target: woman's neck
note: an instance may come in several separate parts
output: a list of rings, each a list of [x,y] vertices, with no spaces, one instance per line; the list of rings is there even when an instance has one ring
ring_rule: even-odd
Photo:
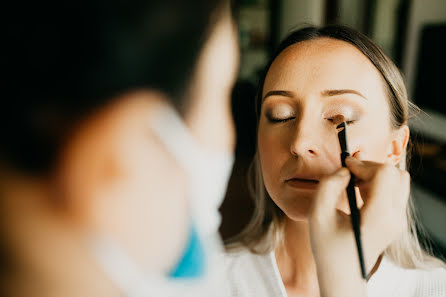
[[[312,253],[310,239],[308,223],[304,221],[297,222],[286,219],[284,230],[284,239],[283,244],[276,248],[275,255],[279,271],[288,294],[288,296],[319,296],[319,290],[316,266]]]

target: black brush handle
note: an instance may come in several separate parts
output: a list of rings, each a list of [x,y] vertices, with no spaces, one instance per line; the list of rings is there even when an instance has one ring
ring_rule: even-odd
[[[365,263],[363,255],[361,235],[360,228],[360,216],[359,211],[357,205],[355,189],[355,176],[351,173],[350,180],[346,190],[347,192],[349,206],[351,214],[350,216],[351,220],[352,227],[354,234],[359,259],[361,272],[363,279],[368,280],[369,276],[366,271],[365,267]],[[346,168],[345,159],[351,155],[347,152],[341,152],[341,158],[342,166]]]

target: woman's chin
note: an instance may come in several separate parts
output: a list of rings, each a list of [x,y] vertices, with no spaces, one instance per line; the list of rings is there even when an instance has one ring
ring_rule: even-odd
[[[300,203],[297,205],[295,204],[290,207],[285,208],[287,209],[282,208],[287,218],[293,221],[300,222],[304,221],[308,221],[308,218],[311,210],[312,204],[310,203]]]

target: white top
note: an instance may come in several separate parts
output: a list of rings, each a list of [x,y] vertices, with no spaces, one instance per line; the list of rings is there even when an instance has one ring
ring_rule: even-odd
[[[246,250],[230,253],[226,253],[226,263],[227,275],[232,297],[286,297],[287,294],[278,269],[275,257],[273,252],[267,254],[261,255],[254,254]],[[397,266],[384,257],[378,269],[369,281],[367,289],[369,297],[446,297],[446,269],[441,268],[437,268],[430,270],[406,269]]]

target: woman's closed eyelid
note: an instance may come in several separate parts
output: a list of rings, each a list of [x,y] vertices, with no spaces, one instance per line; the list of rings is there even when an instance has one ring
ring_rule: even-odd
[[[362,112],[356,108],[348,106],[336,106],[335,108],[331,109],[324,113],[323,117],[327,119],[332,119],[338,116],[341,116],[350,121],[354,121],[358,120],[361,116]]]
[[[277,105],[270,107],[265,108],[265,114],[268,119],[279,120],[289,119],[290,118],[295,117],[295,110],[291,106],[284,104],[279,104],[281,105]]]
[[[297,118],[299,112],[297,107],[291,105],[286,102],[276,103],[271,104],[267,104],[263,106],[263,113],[267,120],[272,123],[285,122]],[[325,106],[322,115],[322,119],[327,120],[333,122],[333,119],[336,117],[342,116],[348,124],[351,124],[359,119],[363,113],[360,108],[347,104],[337,103],[339,104],[332,104]]]
[[[280,115],[275,115],[271,113],[267,112],[265,115],[268,120],[269,121],[274,123],[279,122],[284,122],[290,120],[295,119],[295,115],[294,114]]]

